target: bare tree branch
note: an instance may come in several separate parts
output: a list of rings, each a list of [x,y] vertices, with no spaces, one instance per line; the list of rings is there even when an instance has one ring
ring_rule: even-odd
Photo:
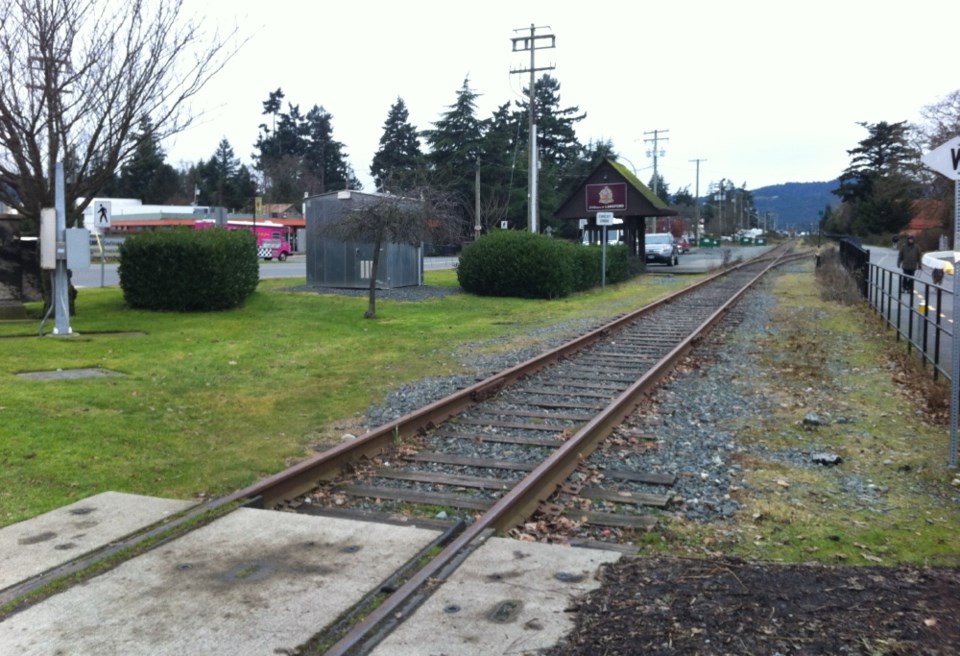
[[[53,206],[52,168],[57,161],[64,162],[69,225],[77,222],[84,208],[113,173],[137,148],[139,120],[149,117],[155,138],[161,139],[185,130],[193,120],[188,103],[245,43],[236,27],[225,33],[204,31],[202,24],[184,15],[184,0],[129,0],[122,2],[95,0],[9,0],[0,11],[0,199],[31,219],[39,216],[40,208]]]

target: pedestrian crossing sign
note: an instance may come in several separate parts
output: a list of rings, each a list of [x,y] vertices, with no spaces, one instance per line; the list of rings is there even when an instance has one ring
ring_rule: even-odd
[[[98,233],[102,233],[103,230],[111,227],[112,215],[111,201],[96,201],[94,204],[94,226]]]

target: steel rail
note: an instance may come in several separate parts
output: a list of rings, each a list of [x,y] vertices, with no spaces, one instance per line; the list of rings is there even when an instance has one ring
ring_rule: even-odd
[[[503,531],[516,525],[530,516],[579,465],[611,431],[635,410],[641,397],[651,390],[723,317],[758,280],[779,263],[781,258],[775,258],[745,284],[646,373],[585,425],[469,526],[436,556],[325,652],[325,656],[343,656],[354,651],[377,626],[389,620],[428,582],[440,580],[442,571],[464,550],[489,533],[491,529]]]
[[[236,504],[271,508],[312,488],[320,481],[333,479],[343,466],[366,455],[376,454],[388,447],[397,438],[411,436],[432,428],[467,408],[494,395],[502,388],[523,377],[539,371],[559,359],[587,347],[628,323],[708,284],[749,262],[716,272],[694,284],[635,310],[561,346],[537,356],[382,426],[373,429],[354,441],[340,445],[230,494],[205,501],[163,520],[21,583],[0,590],[0,604],[7,604],[27,596],[58,580],[88,571],[107,559],[135,552],[149,542],[166,542],[191,529],[209,522]],[[750,261],[755,264],[769,256],[765,255]],[[787,256],[787,260],[799,257]]]
[[[536,356],[390,422],[375,428],[354,440],[340,444],[232,494],[229,500],[260,498],[264,507],[269,508],[313,489],[319,482],[333,479],[348,464],[365,456],[373,456],[385,450],[395,441],[413,436],[431,429],[476,404],[494,396],[507,386],[591,345],[636,319],[695,291],[730,272],[749,263],[743,263],[729,269],[717,272],[686,288],[679,290],[624,315],[567,343]]]

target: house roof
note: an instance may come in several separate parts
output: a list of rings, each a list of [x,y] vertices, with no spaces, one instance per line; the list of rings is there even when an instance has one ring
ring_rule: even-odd
[[[262,212],[265,216],[276,215],[278,218],[285,215],[289,218],[296,218],[301,216],[301,211],[299,207],[293,204],[287,203],[269,203],[262,205]]]
[[[903,232],[915,234],[928,230],[936,230],[941,229],[942,223],[943,202],[938,199],[925,198],[914,200],[911,207],[912,211],[912,217],[907,227]]]

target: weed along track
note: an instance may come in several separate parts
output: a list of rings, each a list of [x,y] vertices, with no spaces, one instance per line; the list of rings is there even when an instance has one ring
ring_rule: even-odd
[[[127,579],[142,558],[151,573],[167,572],[165,587],[197,585],[189,591],[197,631],[205,631],[203,593],[216,587],[216,605],[236,594],[248,608],[269,608],[280,599],[299,628],[288,637],[275,639],[263,653],[424,653],[380,645],[382,641],[403,641],[404,620],[435,599],[445,617],[463,617],[462,604],[444,600],[443,582],[459,574],[473,559],[488,559],[495,571],[484,580],[494,588],[526,574],[556,587],[560,615],[570,594],[588,578],[577,561],[561,564],[539,550],[557,534],[564,534],[567,544],[609,542],[656,523],[656,510],[670,506],[676,472],[645,468],[642,459],[607,457],[599,463],[590,457],[609,436],[634,450],[670,436],[636,428],[617,429],[661,379],[734,309],[739,298],[772,267],[790,258],[783,252],[733,267],[526,362],[495,375],[226,497],[196,507],[130,538],[29,582],[0,591],[9,616],[0,625],[22,621],[43,627],[42,603],[32,604],[25,595],[44,598],[43,585],[69,588],[63,576],[84,580],[105,569],[97,557],[115,557],[121,547],[130,558],[114,568]],[[503,594],[484,607],[484,621],[506,626],[524,614],[524,601]],[[228,610],[221,614],[220,636],[234,633],[240,642],[247,627]],[[542,619],[532,619],[513,629],[549,633]],[[320,589],[331,607],[311,616]],[[610,550],[569,550],[602,560]],[[289,576],[284,587],[263,591],[260,587]],[[563,527],[580,527],[575,540]],[[522,541],[508,541],[496,536],[521,537]],[[63,596],[83,594],[68,588]],[[494,547],[506,550],[491,557]]]

